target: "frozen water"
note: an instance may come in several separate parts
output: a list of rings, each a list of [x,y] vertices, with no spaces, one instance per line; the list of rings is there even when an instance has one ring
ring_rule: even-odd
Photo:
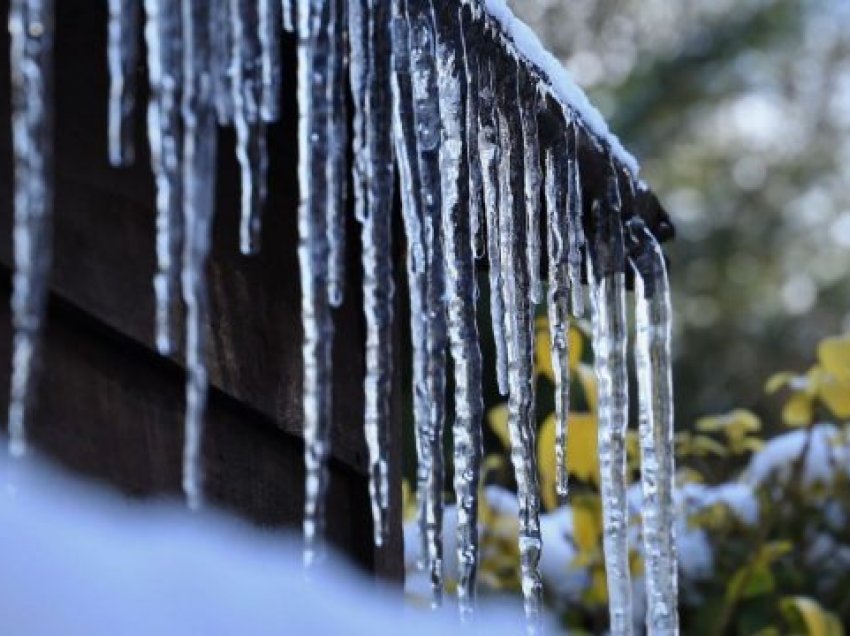
[[[139,30],[141,7],[141,0],[109,0],[108,6],[109,12],[107,57],[110,77],[108,124],[109,157],[112,164],[116,166],[129,165],[134,160],[133,131],[134,115],[136,96],[136,71],[139,54]]]
[[[52,63],[54,30],[53,17],[53,0],[12,0],[9,10],[9,28],[11,39],[11,77],[14,190],[13,251],[15,269],[11,304],[14,335],[12,347],[12,368],[8,419],[10,452],[16,456],[24,454],[26,446],[25,428],[34,389],[41,334],[48,292],[48,276],[51,264],[53,190],[52,177],[53,148],[52,137]]]

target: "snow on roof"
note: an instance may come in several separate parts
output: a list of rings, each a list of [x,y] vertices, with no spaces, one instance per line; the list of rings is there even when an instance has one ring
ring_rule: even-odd
[[[592,105],[587,96],[560,62],[543,45],[532,29],[515,15],[508,6],[506,0],[483,0],[486,11],[499,24],[505,35],[513,44],[517,54],[538,69],[548,83],[548,87],[553,97],[577,113],[579,117],[594,135],[609,146],[616,158],[637,178],[639,171],[639,165],[635,157],[624,148],[617,136],[612,133],[600,112]]]

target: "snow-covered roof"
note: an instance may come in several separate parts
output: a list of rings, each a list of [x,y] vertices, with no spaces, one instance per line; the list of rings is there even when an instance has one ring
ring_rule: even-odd
[[[551,96],[576,115],[593,135],[610,148],[614,156],[637,178],[639,171],[639,164],[633,155],[626,150],[616,135],[612,133],[601,113],[593,106],[585,93],[558,59],[546,49],[532,29],[515,15],[504,0],[483,0],[485,10],[496,22],[505,37],[506,44],[512,47],[515,55],[528,63],[544,83]]]

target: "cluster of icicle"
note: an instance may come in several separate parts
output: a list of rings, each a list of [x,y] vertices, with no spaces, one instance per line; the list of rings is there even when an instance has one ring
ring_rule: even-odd
[[[541,612],[539,495],[535,448],[535,406],[533,361],[535,306],[547,299],[556,385],[558,494],[566,498],[569,396],[568,333],[570,319],[585,315],[583,280],[588,282],[599,389],[599,445],[612,634],[627,634],[633,629],[627,535],[625,437],[628,420],[626,268],[634,271],[636,307],[635,361],[639,383],[648,627],[652,634],[677,632],[676,558],[672,534],[672,421],[669,294],[663,256],[657,242],[630,207],[639,188],[636,166],[569,78],[499,0],[109,0],[109,156],[117,167],[133,162],[132,125],[135,109],[135,69],[142,50],[138,35],[143,20],[150,94],[147,115],[157,208],[156,343],[162,354],[173,352],[175,301],[181,296],[186,305],[187,402],[183,489],[192,508],[202,503],[200,449],[207,384],[203,330],[208,310],[204,267],[210,246],[218,125],[235,126],[242,184],[240,246],[246,254],[257,250],[266,179],[265,125],[279,117],[282,31],[297,36],[299,120],[299,248],[304,336],[305,562],[313,562],[322,552],[331,409],[333,309],[343,301],[346,198],[350,182],[361,232],[367,358],[365,427],[376,544],[381,544],[388,529],[388,421],[390,417],[393,302],[392,222],[394,185],[398,174],[409,284],[421,563],[430,572],[435,606],[443,596],[443,454],[448,354],[454,368],[454,488],[457,502],[458,598],[462,617],[473,614],[478,558],[477,519],[483,410],[475,261],[487,257],[499,390],[509,397],[509,428],[519,501],[521,581],[529,623],[536,630]],[[52,0],[11,0],[15,192],[14,365],[9,422],[12,450],[23,453],[25,419],[50,266]],[[590,202],[583,194],[581,148],[609,158],[608,188]]]

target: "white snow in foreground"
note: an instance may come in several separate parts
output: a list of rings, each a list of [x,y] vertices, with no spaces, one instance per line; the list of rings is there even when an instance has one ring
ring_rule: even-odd
[[[325,572],[306,581],[301,567],[300,538],[260,530],[224,514],[208,511],[190,513],[176,501],[141,502],[124,498],[103,486],[81,482],[40,461],[33,453],[24,460],[0,460],[0,633],[17,635],[148,635],[355,634],[435,634],[458,628],[453,607],[435,615],[405,603],[401,591],[386,589],[335,560]],[[488,634],[516,634],[522,631],[522,610],[483,605],[476,631]]]
[[[505,0],[485,0],[485,8],[490,15],[497,20],[506,34],[514,41],[518,53],[524,57],[544,73],[550,82],[554,97],[575,110],[592,132],[610,145],[613,152],[636,178],[639,171],[639,163],[624,147],[617,136],[611,132],[603,116],[591,103],[587,96],[557,58],[545,48],[534,31],[514,14]]]

